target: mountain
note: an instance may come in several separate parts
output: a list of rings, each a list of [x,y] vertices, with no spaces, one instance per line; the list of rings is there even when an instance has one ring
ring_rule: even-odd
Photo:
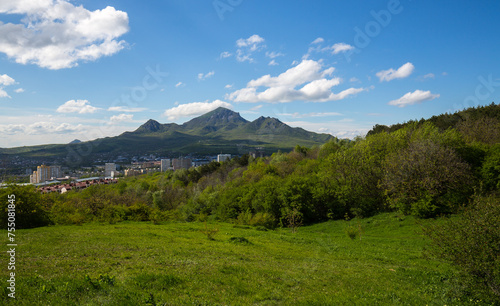
[[[310,147],[324,143],[335,137],[328,134],[320,134],[307,131],[301,128],[293,128],[275,118],[261,117],[251,122],[241,117],[238,113],[222,107],[179,125],[174,123],[162,124],[157,121],[150,119],[134,131],[124,133],[118,136],[98,139],[91,141],[61,145],[50,145],[5,149],[1,153],[8,154],[17,154],[23,157],[45,157],[64,158],[69,163],[69,159],[73,160],[72,163],[89,163],[101,158],[107,158],[119,156],[133,156],[153,153],[164,156],[178,156],[182,154],[193,154],[202,155],[223,153],[236,154],[244,154],[261,146],[268,155],[277,151],[290,151],[297,145]]]

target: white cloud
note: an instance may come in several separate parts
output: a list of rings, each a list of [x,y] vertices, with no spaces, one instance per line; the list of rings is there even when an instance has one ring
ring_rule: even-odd
[[[12,85],[16,83],[14,79],[6,74],[2,74],[4,75],[0,75],[0,85],[7,86],[8,86]],[[1,23],[0,21],[0,25],[1,27]]]
[[[432,100],[437,98],[441,96],[438,94],[433,94],[429,91],[428,91],[417,90],[413,92],[409,92],[400,98],[396,100],[391,101],[387,104],[400,107],[404,107],[410,105],[422,103],[422,102]]]
[[[121,114],[119,115],[115,115],[110,117],[110,123],[113,124],[114,124],[125,121],[130,121],[133,119],[133,115],[129,114]]]
[[[361,81],[359,79],[355,77],[351,77],[349,81],[352,83],[356,83]]]
[[[172,108],[168,109],[164,112],[164,116],[167,116],[169,120],[175,120],[179,118],[185,117],[189,117],[201,115],[216,109],[220,107],[232,108],[232,105],[226,102],[220,100],[216,100],[212,102],[195,102],[186,104],[182,104]]]
[[[275,66],[279,65],[274,59],[270,61],[268,65],[271,66]]]
[[[213,76],[216,73],[213,71],[211,71],[205,74],[201,73],[198,74],[198,79],[200,80],[204,80]]]
[[[263,38],[258,35],[255,34],[246,39],[238,39],[236,43],[238,47],[248,47],[253,51],[257,50],[259,47],[259,45],[265,41],[264,38]]]
[[[19,93],[23,93],[25,90],[22,88],[17,88],[19,89],[15,89],[14,92]]]
[[[317,132],[323,133],[327,132],[330,134],[339,138],[347,138],[352,139],[357,136],[361,136],[365,135],[372,127],[372,125],[360,123],[350,120],[351,121],[340,120],[338,121],[312,122],[304,121],[289,121],[283,122],[288,125],[294,127],[301,127],[307,130]]]
[[[110,107],[109,106],[108,111],[121,112],[141,112],[147,110],[147,108],[132,108],[120,106],[116,106],[114,107]]]
[[[66,0],[42,0],[38,1],[21,0],[17,1],[0,1],[0,13],[9,14],[18,14],[24,17],[19,24],[7,23],[0,23],[0,51],[21,64],[35,64],[41,67],[51,69],[58,69],[76,67],[80,61],[93,61],[105,56],[113,55],[123,49],[126,45],[125,40],[116,40],[129,30],[128,17],[127,13],[110,6],[100,10],[90,11],[81,6],[75,6]]]
[[[220,55],[221,60],[223,58],[227,58],[233,55],[229,52],[225,51],[224,53],[223,51]]]
[[[324,41],[324,39],[320,37],[318,37],[318,38],[314,40],[311,44],[316,44],[323,43]]]
[[[252,111],[257,111],[263,107],[263,105],[258,105],[250,109]]]
[[[182,82],[178,82],[175,86],[177,88],[182,87],[180,86],[186,85]]]
[[[343,43],[337,43],[330,47],[330,50],[331,48],[333,54],[337,54],[342,52],[346,52],[350,50],[354,49],[354,47],[350,45]]]
[[[224,88],[226,89],[230,89],[235,85],[233,84],[227,84],[227,86],[226,84]]]
[[[122,124],[124,125],[116,124],[114,125],[106,124],[109,120],[103,118],[89,117],[87,116],[83,117],[76,114],[37,114],[38,111],[31,111],[27,109],[24,111],[19,111],[17,115],[13,113],[6,114],[0,113],[0,147],[9,147],[55,143],[68,143],[75,139],[79,139],[83,141],[118,135],[130,129],[130,125]]]
[[[60,134],[73,133],[79,131],[83,126],[80,124],[76,126],[68,123],[62,123],[60,124],[52,122],[38,122],[25,126],[20,126],[16,127],[19,129],[23,128],[24,130],[23,132],[30,135],[35,135],[56,134]]]
[[[284,113],[279,115],[286,116],[287,116],[295,118],[307,118],[322,117],[339,116],[343,116],[343,114],[336,112],[318,112],[304,113],[300,113],[297,112],[293,113]]]
[[[329,52],[334,55],[352,50],[354,49],[354,47],[348,44],[344,43],[337,43],[331,46],[322,47],[320,44],[325,41],[322,39],[317,39],[310,44],[313,44],[318,46],[311,47],[309,48],[308,53],[303,56],[303,59],[308,59],[312,52],[318,52],[322,53],[325,52]]]
[[[392,68],[388,70],[383,70],[377,73],[376,74],[380,81],[390,81],[394,79],[406,78],[407,77],[413,72],[415,67],[412,63],[408,62],[396,70],[392,69]]]
[[[274,52],[275,51],[271,52],[266,52],[266,56],[272,59],[276,58],[277,57],[284,56],[284,54],[279,52]]]
[[[241,62],[247,61],[252,62],[255,60],[252,57],[253,52],[258,51],[265,48],[264,42],[264,38],[260,37],[261,36],[255,34],[246,39],[241,39],[237,40],[236,44],[238,48],[236,52],[236,59]]]
[[[2,90],[4,89],[0,87],[0,98],[11,98],[5,90]]]
[[[226,95],[226,98],[236,102],[243,102],[254,103],[259,102],[278,103],[289,102],[299,100],[314,102],[322,102],[340,100],[365,90],[362,88],[349,88],[337,94],[332,92],[331,88],[340,84],[340,78],[325,79],[325,77],[332,74],[334,70],[333,67],[322,70],[321,63],[313,60],[303,60],[300,64],[287,70],[276,77],[272,77],[268,75],[263,76],[255,80],[248,82],[247,87],[238,90]],[[259,87],[269,87],[263,91],[258,91]]]
[[[435,78],[435,75],[432,73],[430,73],[423,76],[424,79],[431,78]]]
[[[58,107],[57,112],[62,113],[74,113],[85,114],[92,113],[96,112],[99,108],[94,107],[90,105],[88,100],[69,100],[62,105]]]

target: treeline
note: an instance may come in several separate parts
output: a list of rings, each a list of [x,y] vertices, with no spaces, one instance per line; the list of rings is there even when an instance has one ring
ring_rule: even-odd
[[[367,217],[380,212],[396,210],[423,218],[433,217],[453,213],[468,202],[472,196],[494,194],[500,187],[500,142],[497,136],[500,126],[498,105],[491,105],[480,109],[472,109],[453,115],[442,115],[441,119],[407,123],[390,132],[383,130],[373,132],[365,138],[352,141],[335,140],[318,147],[308,148],[297,146],[291,153],[276,153],[269,157],[254,159],[244,156],[221,164],[214,162],[201,167],[122,179],[116,184],[109,186],[94,186],[85,190],[63,194],[40,194],[34,188],[14,186],[0,190],[1,199],[6,199],[9,193],[17,196],[17,218],[19,228],[56,224],[78,224],[91,221],[116,222],[124,220],[154,221],[175,220],[193,221],[207,218],[273,227],[287,225],[291,216],[305,224],[349,217]],[[463,118],[444,130],[441,123],[455,117]],[[7,211],[6,201],[2,200],[2,211]],[[6,228],[6,218],[2,218],[1,225]]]

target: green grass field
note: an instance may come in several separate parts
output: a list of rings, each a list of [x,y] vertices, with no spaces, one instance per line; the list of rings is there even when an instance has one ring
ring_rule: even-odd
[[[454,290],[453,271],[449,265],[426,257],[423,252],[426,242],[415,219],[391,213],[357,221],[333,221],[299,228],[296,234],[287,229],[268,231],[225,223],[208,223],[208,227],[219,230],[212,241],[202,232],[206,225],[202,223],[165,223],[157,225],[147,222],[126,222],[114,224],[85,224],[81,226],[57,226],[17,231],[16,278],[16,300],[8,298],[4,282],[0,304],[33,305],[386,305],[390,304],[427,305],[481,304],[481,301],[452,299],[449,294]],[[358,231],[361,227],[361,236],[351,240],[345,232],[348,226]],[[2,255],[2,277],[7,279],[7,255]],[[1,231],[7,241],[6,231]]]

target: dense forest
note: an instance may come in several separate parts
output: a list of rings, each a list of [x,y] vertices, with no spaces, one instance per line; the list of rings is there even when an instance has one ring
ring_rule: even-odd
[[[451,260],[459,261],[474,255],[465,265],[469,272],[483,280],[492,291],[500,295],[499,255],[500,251],[499,210],[500,168],[500,105],[490,105],[391,126],[376,125],[366,137],[353,140],[333,140],[320,146],[309,148],[298,146],[290,153],[276,153],[268,157],[254,159],[246,155],[221,163],[214,162],[201,167],[121,179],[115,185],[95,186],[79,191],[62,194],[41,194],[32,187],[11,186],[0,191],[1,198],[6,200],[8,194],[16,194],[18,229],[57,224],[81,224],[85,222],[96,221],[113,223],[128,220],[161,222],[169,220],[186,221],[218,220],[258,226],[269,229],[299,224],[309,224],[333,219],[364,218],[381,212],[396,211],[421,218],[432,218],[459,213],[464,217],[445,228],[437,228],[427,232],[439,247],[436,252]],[[452,245],[466,245],[480,253],[462,253]],[[473,263],[479,259],[492,265],[479,267]],[[8,202],[4,200],[2,210],[6,214]],[[5,228],[7,218],[3,217],[0,224]],[[484,245],[477,248],[480,240]]]

